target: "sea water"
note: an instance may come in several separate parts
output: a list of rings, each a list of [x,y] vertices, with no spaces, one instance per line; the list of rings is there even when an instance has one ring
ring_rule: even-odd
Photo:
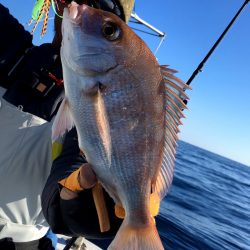
[[[179,140],[178,145],[176,160],[174,180],[169,194],[166,196],[161,204],[160,214],[157,218],[157,227],[164,245],[165,249],[197,249],[201,250],[218,249],[245,249],[250,250],[250,167],[241,164]]]
[[[156,218],[156,224],[165,249],[170,250],[230,250],[250,250],[250,167],[241,164],[208,151],[179,140],[177,150],[174,179],[170,192],[161,203],[160,213]],[[94,241],[101,249],[107,249],[111,241]]]

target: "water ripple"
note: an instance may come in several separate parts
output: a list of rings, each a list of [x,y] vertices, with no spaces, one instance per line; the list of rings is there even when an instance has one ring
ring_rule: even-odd
[[[177,151],[176,170],[172,187],[168,196],[162,201],[160,214],[156,219],[157,226],[164,245],[166,249],[186,249],[190,250],[194,249],[205,250],[215,249],[216,250],[224,249],[233,250],[243,249],[250,250],[250,168],[241,164],[184,142],[179,141],[179,146]]]

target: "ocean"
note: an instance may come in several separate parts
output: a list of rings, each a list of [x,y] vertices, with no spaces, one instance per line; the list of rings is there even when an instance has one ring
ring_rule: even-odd
[[[164,245],[165,249],[173,249],[192,250],[190,249],[208,250],[213,249],[218,250],[226,249],[230,250],[237,249],[245,249],[250,250],[250,167],[241,164],[182,141],[178,141],[178,145],[176,160],[174,180],[170,192],[164,199],[161,204],[160,213],[156,221],[158,230]]]
[[[182,141],[178,141],[175,169],[175,173],[173,183],[169,193],[161,203],[160,213],[156,218],[156,224],[165,249],[172,250],[250,250],[250,167],[244,165],[221,156]],[[94,241],[101,249],[106,249],[111,241]]]

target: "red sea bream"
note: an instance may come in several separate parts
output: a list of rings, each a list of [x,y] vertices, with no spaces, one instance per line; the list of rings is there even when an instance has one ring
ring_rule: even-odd
[[[160,201],[167,193],[173,178],[175,155],[178,127],[183,116],[182,111],[185,107],[183,100],[187,98],[184,89],[189,88],[181,80],[174,76],[174,71],[165,66],[160,66],[152,53],[143,41],[118,17],[110,13],[83,5],[73,3],[70,8],[64,11],[62,28],[63,38],[61,50],[61,55],[65,87],[65,99],[60,108],[53,127],[53,138],[57,137],[73,126],[77,129],[79,145],[96,174],[99,181],[118,206],[123,207],[125,214],[124,221],[108,249],[139,249],[144,250],[163,249],[150,208],[150,196],[158,197]]]

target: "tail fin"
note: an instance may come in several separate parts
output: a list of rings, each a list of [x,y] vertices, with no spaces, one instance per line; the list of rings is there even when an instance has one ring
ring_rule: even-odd
[[[157,230],[155,225],[153,221],[146,227],[134,227],[126,223],[126,219],[125,219],[120,228],[116,236],[109,247],[108,250],[163,250],[164,248],[162,244]]]

